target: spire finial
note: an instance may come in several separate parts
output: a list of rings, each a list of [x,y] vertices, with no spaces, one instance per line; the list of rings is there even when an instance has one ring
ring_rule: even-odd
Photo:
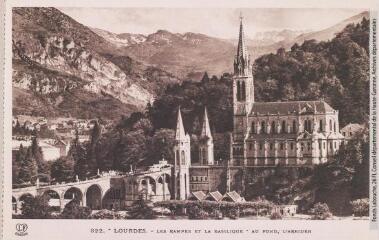
[[[241,10],[240,12],[240,19],[241,23],[243,19],[243,15]]]
[[[207,111],[207,109],[205,106],[204,110],[204,114],[203,123],[202,127],[201,136],[205,136],[209,138],[212,138],[210,127]]]
[[[185,137],[185,132],[182,118],[181,114],[181,110],[179,105],[178,112],[177,122],[176,129],[176,140],[183,139],[181,138]]]

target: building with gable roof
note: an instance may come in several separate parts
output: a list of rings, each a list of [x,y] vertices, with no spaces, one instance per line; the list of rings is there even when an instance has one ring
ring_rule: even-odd
[[[230,158],[225,165],[221,165],[214,161],[214,144],[207,110],[205,107],[201,133],[199,137],[199,163],[191,163],[191,148],[190,137],[185,131],[181,112],[179,107],[174,148],[175,154],[175,162],[173,172],[174,199],[204,198],[199,192],[206,194],[205,199],[213,198],[217,201],[224,199],[231,201],[243,201],[243,197],[239,195],[245,191],[245,177],[246,169],[272,169],[278,165],[292,169],[312,166],[327,162],[336,154],[344,138],[339,129],[338,112],[323,100],[313,101],[256,102],[254,96],[254,85],[253,70],[250,57],[246,46],[244,34],[243,18],[241,17],[240,22],[238,46],[234,62],[233,91],[233,132],[231,136],[231,153]]]
[[[254,95],[254,82],[252,69],[248,52],[245,43],[242,17],[241,16],[238,47],[234,63],[233,92],[233,128],[231,165],[240,166],[275,166],[279,164],[288,166],[311,165],[324,163],[337,152],[341,143],[344,138],[339,130],[338,111],[332,108],[329,104],[322,100],[316,101],[263,102],[255,102]]]

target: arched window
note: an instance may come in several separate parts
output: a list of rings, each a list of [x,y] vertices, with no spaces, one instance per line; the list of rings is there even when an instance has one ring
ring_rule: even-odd
[[[202,151],[203,163],[207,163],[207,157],[205,149],[203,147]]]
[[[282,121],[281,131],[282,133],[286,133],[286,122],[284,121]]]
[[[179,165],[180,164],[179,160],[180,156],[179,154],[179,150],[176,151],[176,157],[175,155],[176,160],[176,164]]]
[[[334,122],[334,132],[336,132],[336,122]]]
[[[308,131],[308,120],[304,120],[304,131]]]
[[[332,130],[332,120],[330,118],[330,124],[329,122],[330,127],[329,128],[331,132]]]
[[[272,121],[271,126],[271,133],[276,133],[276,128],[275,130],[276,126],[275,121]]]
[[[292,128],[293,133],[296,133],[297,131],[296,125],[296,121],[294,120],[293,119]]]
[[[244,80],[241,85],[241,93],[242,97],[241,95],[241,100],[244,101],[246,100],[246,88]]]
[[[256,133],[256,129],[255,122],[252,122],[251,125],[251,131],[254,135]]]
[[[319,123],[320,126],[319,127],[321,133],[323,130],[323,122],[324,121],[320,120],[320,125]]]
[[[240,101],[241,99],[241,95],[240,90],[241,92],[240,88],[241,89],[240,85],[240,81],[237,81],[237,94],[236,98],[237,96],[237,101]]]
[[[264,133],[262,134],[266,133],[266,126],[264,121],[262,121],[261,124],[261,133]]]
[[[312,121],[310,120],[308,120],[308,131],[311,132],[312,132]]]
[[[181,164],[184,165],[185,165],[185,153],[183,149],[181,152]]]

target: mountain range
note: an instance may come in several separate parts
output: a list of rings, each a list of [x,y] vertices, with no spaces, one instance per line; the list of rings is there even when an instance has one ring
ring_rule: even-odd
[[[231,71],[235,50],[236,40],[218,38],[196,33],[172,33],[162,29],[148,35],[127,33],[117,34],[99,29],[89,28],[54,8],[13,8],[13,15],[13,108],[14,114],[22,114],[48,116],[68,116],[84,118],[100,117],[114,119],[145,107],[147,103],[153,101],[155,96],[160,93],[166,84],[187,80],[199,80],[206,70],[212,76]],[[368,16],[367,11],[355,16],[324,30],[315,32],[298,32],[287,30],[262,33],[247,41],[253,59],[265,54],[275,52],[281,47],[288,48],[307,39],[328,40],[348,24]]]

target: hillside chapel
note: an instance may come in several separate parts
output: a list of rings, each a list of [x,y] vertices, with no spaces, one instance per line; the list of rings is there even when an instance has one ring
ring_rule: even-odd
[[[244,189],[244,180],[240,172],[250,168],[266,168],[278,166],[291,167],[311,166],[327,162],[337,151],[344,138],[339,129],[338,111],[322,100],[315,101],[263,102],[255,102],[254,95],[254,82],[251,61],[246,47],[243,26],[243,20],[241,16],[237,52],[234,61],[233,92],[233,132],[231,138],[231,156],[226,166],[217,164],[214,159],[214,151],[213,140],[209,124],[208,114],[206,108],[204,115],[199,147],[199,163],[191,163],[191,157],[190,136],[185,132],[180,108],[178,112],[174,149],[175,155],[175,161],[172,174],[173,178],[173,199],[187,199],[197,192],[201,191],[210,193],[214,191],[227,192]]]

